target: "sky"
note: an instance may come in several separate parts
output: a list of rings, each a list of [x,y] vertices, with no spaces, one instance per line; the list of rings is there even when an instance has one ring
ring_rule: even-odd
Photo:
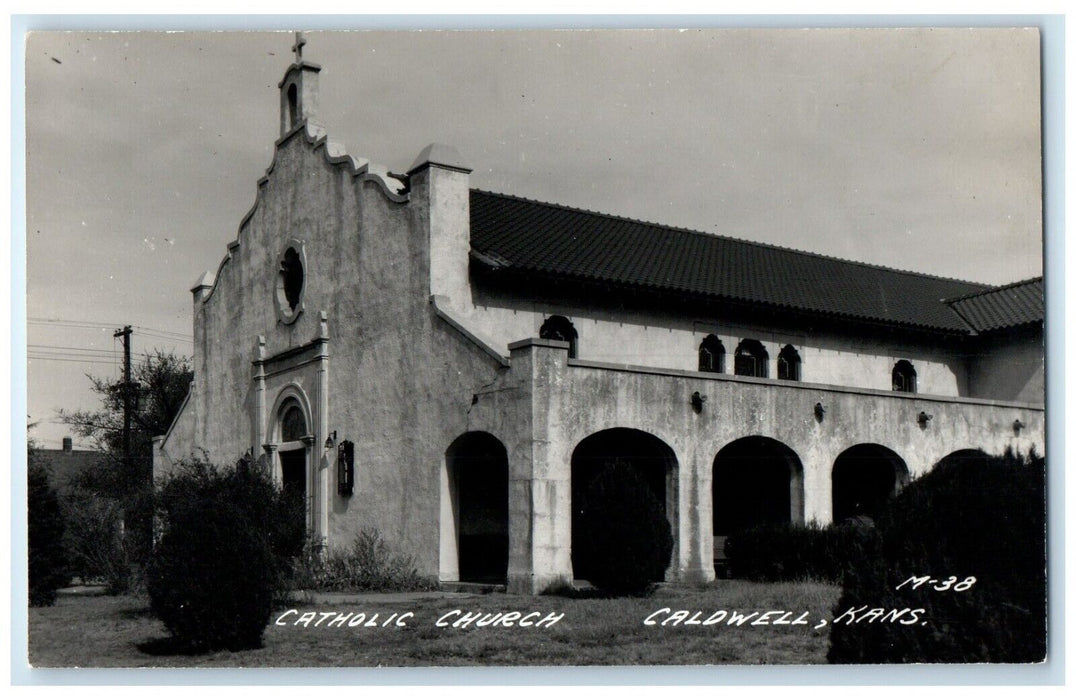
[[[1034,29],[946,29],[603,31],[307,32],[303,58],[320,64],[321,124],[353,154],[404,172],[425,144],[436,141],[456,146],[471,167],[473,187],[904,269],[1000,285],[1042,274],[1039,42]],[[114,330],[132,324],[134,358],[158,348],[189,355],[192,318],[189,289],[204,270],[216,270],[270,162],[279,132],[279,81],[292,59],[292,33],[35,33],[26,42],[28,412],[38,444],[55,448],[70,430],[57,419],[57,410],[97,407],[87,376],[119,377],[122,355]]]

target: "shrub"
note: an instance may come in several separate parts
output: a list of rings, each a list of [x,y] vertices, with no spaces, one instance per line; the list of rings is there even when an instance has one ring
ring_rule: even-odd
[[[840,583],[848,568],[859,565],[865,558],[877,557],[880,544],[879,538],[874,528],[854,523],[845,523],[823,527],[813,523],[806,525],[780,524],[760,525],[734,533],[726,539],[725,552],[730,573],[733,577],[766,582],[809,580],[819,580]]]
[[[244,459],[232,470],[220,470],[204,462],[189,463],[162,487],[159,497],[160,521],[163,531],[147,571],[147,585],[152,609],[178,641],[195,651],[223,648],[236,649],[258,647],[286,570],[286,562],[295,555],[305,538],[295,504],[280,491],[262,468]]]
[[[672,553],[672,537],[670,527],[661,505],[633,467],[623,464],[611,464],[602,469],[586,489],[579,523],[581,551],[576,554],[585,561],[588,580],[599,589],[614,594],[636,594],[647,591],[654,582],[662,581]]]
[[[72,559],[72,573],[78,576],[85,582],[91,579],[105,580],[107,594],[114,595],[129,591],[133,583],[133,566],[123,534],[123,506],[117,499],[101,496],[75,486],[63,500],[63,507],[66,526],[66,543]]]
[[[50,482],[48,470],[30,458],[28,468],[28,569],[29,601],[32,606],[49,606],[55,602],[57,590],[69,581],[69,558],[64,544],[65,527],[59,499]]]
[[[879,624],[836,625],[832,628],[829,661],[837,663],[951,662],[1040,662],[1046,655],[1045,461],[1033,455],[1026,459],[1008,453],[1003,457],[982,457],[941,464],[920,479],[910,484],[880,517],[877,525],[884,544],[882,555],[855,568],[846,579],[835,614],[863,605],[889,609],[922,608],[925,625]],[[970,575],[977,580],[964,591],[934,590],[952,577],[962,585]],[[939,581],[935,584],[897,586],[912,576],[928,576]]]
[[[363,530],[347,549],[322,554],[309,544],[294,566],[291,584],[293,588],[326,591],[410,591],[431,590],[437,587],[436,581],[419,575],[412,556],[392,552],[377,530]]]
[[[262,463],[243,458],[237,462],[233,469],[221,469],[203,460],[194,460],[181,464],[177,472],[162,485],[157,494],[157,517],[162,528],[167,529],[171,520],[192,508],[196,510],[204,506],[207,501],[219,501],[241,513],[255,530],[266,534],[278,568],[286,571],[292,559],[301,553],[306,542],[306,505],[302,500],[290,497],[272,480],[267,469]]]

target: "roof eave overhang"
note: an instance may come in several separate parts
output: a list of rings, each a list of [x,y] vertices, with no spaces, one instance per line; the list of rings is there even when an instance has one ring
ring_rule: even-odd
[[[712,304],[730,304],[745,309],[764,309],[770,312],[792,315],[788,320],[805,321],[818,320],[827,322],[850,323],[867,328],[893,330],[895,326],[905,330],[935,336],[946,336],[952,338],[965,338],[973,335],[970,329],[962,326],[944,327],[910,323],[897,320],[866,317],[814,309],[808,309],[764,301],[710,294],[689,290],[627,283],[522,267],[514,265],[504,258],[472,250],[471,259],[479,263],[482,268],[495,279],[524,283],[534,281],[571,283],[639,296],[676,298],[688,301]]]

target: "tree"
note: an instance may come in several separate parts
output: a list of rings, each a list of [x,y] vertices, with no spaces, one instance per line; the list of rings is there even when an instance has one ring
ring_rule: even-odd
[[[56,597],[56,591],[66,583],[69,575],[67,554],[64,544],[65,525],[58,497],[50,483],[49,472],[35,457],[32,440],[28,445],[28,575],[30,604],[36,606],[52,605]]]
[[[148,558],[152,527],[152,438],[166,432],[177,414],[188,391],[193,374],[189,358],[156,350],[132,368],[130,460],[126,460],[123,449],[124,437],[124,393],[127,388],[122,379],[107,379],[89,376],[94,392],[100,396],[102,405],[99,410],[60,412],[60,418],[80,436],[89,440],[104,456],[103,468],[83,473],[77,485],[93,494],[118,501],[123,509],[129,551],[138,562]]]

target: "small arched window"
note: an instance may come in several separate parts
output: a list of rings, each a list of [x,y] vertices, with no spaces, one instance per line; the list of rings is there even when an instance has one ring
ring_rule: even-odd
[[[547,318],[542,325],[539,332],[539,337],[543,339],[564,341],[569,343],[569,357],[574,359],[577,355],[577,347],[578,335],[576,330],[570,320],[563,316],[555,315]]]
[[[900,360],[895,365],[892,372],[892,383],[893,391],[912,393],[917,392],[917,374],[912,364],[906,360]]]
[[[700,372],[724,373],[725,349],[721,341],[714,335],[710,333],[702,342],[699,348],[699,362],[698,367]]]
[[[801,377],[800,372],[801,360],[798,351],[791,345],[786,345],[779,354],[777,361],[778,379],[793,381],[800,381]]]
[[[291,442],[300,440],[307,435],[307,428],[304,413],[298,404],[292,403],[284,409],[281,419],[281,442]]]
[[[754,339],[743,339],[735,351],[735,365],[734,369],[735,375],[768,378],[768,354],[761,342]]]

